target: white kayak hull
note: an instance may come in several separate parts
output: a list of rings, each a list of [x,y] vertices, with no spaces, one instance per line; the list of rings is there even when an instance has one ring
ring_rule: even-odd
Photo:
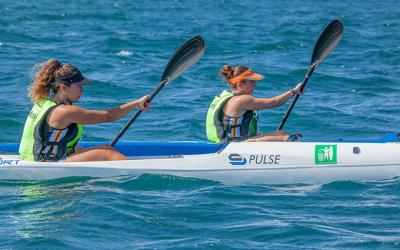
[[[148,169],[131,168],[127,169],[120,169],[115,167],[109,168],[99,168],[91,166],[81,167],[74,166],[65,168],[63,167],[22,167],[10,169],[4,169],[0,170],[3,179],[18,180],[42,180],[81,176],[82,177],[112,177],[128,175],[147,174],[152,174],[171,175],[189,178],[198,178],[216,181],[231,185],[244,184],[283,184],[306,183],[320,184],[343,180],[362,181],[372,181],[390,179],[400,176],[400,164],[396,165],[340,166],[331,166],[321,169],[308,167],[269,169],[226,170],[165,170],[152,168]]]
[[[152,156],[132,156],[132,159],[126,161],[96,162],[76,162],[72,163],[58,162],[32,162],[19,160],[18,155],[0,155],[0,179],[33,180],[53,179],[76,176],[107,177],[148,173],[153,174],[163,174],[212,180],[230,184],[281,184],[304,183],[324,183],[341,180],[370,181],[394,178],[400,176],[400,144],[396,142],[391,143],[329,142],[242,142],[240,143],[231,143],[225,147],[213,153],[199,154],[187,154]]]

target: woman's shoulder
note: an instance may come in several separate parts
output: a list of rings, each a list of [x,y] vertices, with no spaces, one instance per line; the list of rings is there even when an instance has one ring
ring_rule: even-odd
[[[54,109],[55,112],[66,113],[72,113],[82,111],[83,109],[76,105],[70,104],[59,103]]]
[[[251,95],[247,94],[244,94],[240,95],[234,96],[227,102],[226,107],[226,108],[236,110],[241,110],[248,109],[247,106],[252,104],[254,101],[254,97]]]
[[[232,97],[229,101],[233,103],[235,102],[239,102],[241,103],[246,102],[250,102],[254,100],[254,97],[252,95],[246,94],[242,94],[240,95],[236,95]]]

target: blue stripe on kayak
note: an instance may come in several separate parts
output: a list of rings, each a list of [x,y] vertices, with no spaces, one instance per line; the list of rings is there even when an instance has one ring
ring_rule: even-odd
[[[178,155],[201,154],[214,153],[224,148],[224,145],[220,145],[211,143],[201,142],[118,142],[115,147],[117,150],[127,156],[155,156]],[[0,144],[0,153],[18,153],[19,144],[15,143],[11,143],[7,144]],[[106,144],[103,142],[83,142],[78,144],[85,148],[92,147]]]
[[[116,148],[117,150],[127,156],[155,156],[178,155],[189,155],[214,153],[223,149],[227,145],[221,145],[203,142],[122,142],[117,142]],[[389,133],[380,139],[374,140],[340,140],[314,141],[302,140],[303,142],[326,143],[334,142],[347,143],[378,143],[399,142],[399,133]],[[19,144],[15,143],[5,143],[0,145],[0,153],[6,154],[11,153],[15,154],[18,153]],[[109,144],[104,142],[83,142],[79,144],[85,147],[92,147],[107,144]]]
[[[318,141],[312,140],[300,140],[303,142],[313,142],[320,143],[318,142],[328,143],[332,142],[349,143],[382,143],[399,142],[400,137],[400,133],[389,133],[380,139],[376,139],[356,140],[345,140],[341,139],[333,140],[325,140],[327,141],[319,140]]]
[[[18,153],[19,148],[19,144],[15,143],[3,143],[5,144],[0,144],[0,153]]]
[[[118,151],[127,156],[157,156],[176,155],[180,155],[203,154],[214,153],[224,148],[224,146],[216,144],[201,142],[118,142],[115,147]],[[103,144],[105,143],[80,143],[84,147],[91,147]]]

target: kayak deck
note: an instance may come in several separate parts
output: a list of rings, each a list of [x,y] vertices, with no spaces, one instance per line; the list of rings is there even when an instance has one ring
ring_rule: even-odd
[[[148,173],[153,174],[164,174],[213,180],[231,184],[279,184],[302,183],[324,183],[337,180],[360,180],[365,181],[395,178],[400,175],[400,146],[398,134],[392,133],[378,140],[360,140],[346,141],[342,140],[310,142],[233,142],[226,145],[222,145],[200,142],[122,142],[117,144],[117,149],[128,156],[130,160],[122,161],[72,162],[32,162],[20,160],[17,154],[18,144],[0,144],[0,150],[9,152],[13,150],[12,154],[0,154],[0,179],[38,180],[59,178],[75,176],[100,177],[110,177]],[[103,143],[81,143],[85,147],[95,146]]]
[[[117,150],[128,157],[165,156],[194,155],[217,153],[222,150],[228,145],[224,144],[218,144],[203,142],[146,142],[134,141],[130,142],[120,141],[115,146],[116,150]],[[392,143],[399,142],[400,134],[398,133],[389,133],[380,139],[370,140],[341,140],[343,139],[320,141],[306,140],[302,140],[302,142],[327,143]],[[0,153],[8,153],[17,154],[18,150],[19,144],[15,143],[5,143],[0,145]],[[106,142],[83,142],[79,144],[86,148],[98,146],[104,144],[109,144]]]

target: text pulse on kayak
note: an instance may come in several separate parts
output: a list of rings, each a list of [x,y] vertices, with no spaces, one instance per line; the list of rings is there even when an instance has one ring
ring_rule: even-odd
[[[235,153],[229,155],[229,163],[232,165],[246,165],[246,162],[249,166],[250,164],[263,165],[278,165],[280,164],[279,160],[280,162],[281,155],[277,155],[259,154],[252,154],[247,158],[242,156],[242,155]]]

